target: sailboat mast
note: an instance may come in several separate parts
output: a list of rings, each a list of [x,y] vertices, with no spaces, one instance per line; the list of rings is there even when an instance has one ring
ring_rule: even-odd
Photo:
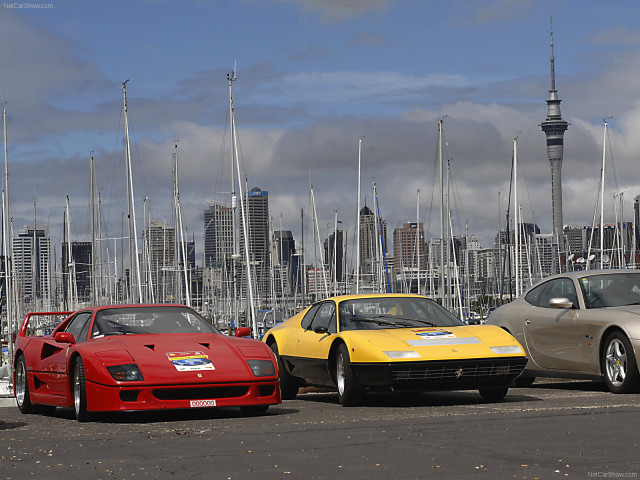
[[[361,190],[361,168],[362,138],[359,139],[358,160],[358,170],[357,199],[356,233],[356,267],[355,271],[356,279],[356,289],[355,293],[359,294],[360,266],[360,212]]]
[[[98,277],[96,274],[96,257],[95,259],[96,245],[95,198],[95,181],[94,158],[92,155],[90,158],[90,179],[91,201],[91,262],[89,268],[90,268],[91,288],[91,304],[95,306],[97,297],[96,293],[97,285],[96,285]]]
[[[98,231],[98,259],[99,271],[98,293],[99,303],[103,303],[106,289],[110,287],[110,270],[108,266],[106,274],[104,277],[107,283],[106,286],[103,281],[103,275],[105,275],[103,253],[103,242],[101,226],[101,196],[98,192],[97,207]],[[93,261],[95,264],[95,252],[92,256]],[[107,258],[108,256],[108,250],[107,252]]]
[[[232,143],[232,162],[235,161],[235,172],[237,175],[240,198],[241,223],[244,237],[244,248],[246,271],[246,280],[248,295],[248,301],[249,307],[246,312],[250,315],[250,322],[252,326],[253,335],[258,336],[257,325],[257,318],[255,306],[249,249],[249,231],[245,212],[244,195],[242,187],[238,154],[237,135],[233,103],[232,88],[232,82],[238,78],[233,71],[232,73],[228,75],[229,85],[229,93],[230,109],[231,115],[230,120]],[[240,256],[234,248],[234,258],[240,258]],[[235,193],[232,193],[232,209],[233,207],[233,198],[235,198]],[[235,192],[235,180],[231,191]]]
[[[420,258],[421,253],[420,244],[421,239],[420,238],[420,191],[418,188],[417,193],[417,205],[416,209],[417,211],[416,234],[416,255],[417,289],[417,294],[421,294],[421,290],[420,269],[421,269]]]
[[[601,183],[600,199],[601,203],[600,207],[600,268],[603,269],[604,245],[604,192],[605,178],[606,144],[607,129],[608,123],[605,118],[604,123],[603,149],[602,158]]]
[[[8,157],[7,122],[7,109],[3,106],[3,129],[4,151],[5,175],[5,183],[3,191],[3,242],[4,266],[5,288],[6,308],[7,330],[9,338],[9,360],[12,365],[13,359],[13,334],[17,328],[15,321],[14,300],[14,289],[10,288],[11,281],[14,277],[12,273],[13,263],[12,237],[9,233],[9,221],[10,217],[9,198],[9,180]]]
[[[38,310],[38,299],[39,295],[37,277],[37,262],[38,264],[37,249],[36,222],[37,221],[36,212],[36,199],[34,199],[33,228],[33,238],[32,236],[33,245],[31,253],[31,272],[32,294],[32,301]]]
[[[517,138],[514,138],[513,143],[513,161],[514,183],[514,203],[515,211],[514,216],[515,236],[514,234],[515,242],[515,262],[514,260],[515,268],[515,293],[517,298],[520,294],[520,227],[519,208],[517,190]]]
[[[329,290],[326,276],[325,263],[322,246],[319,227],[319,221],[317,215],[313,185],[310,185],[311,203],[313,211],[313,223],[315,227],[317,238],[318,245],[320,246],[319,250],[320,256],[320,267],[322,274],[323,283],[324,287],[324,296],[327,297],[329,296]],[[317,297],[317,272],[318,266],[316,262],[315,268],[316,272],[315,279],[315,283],[316,287],[315,292]]]
[[[191,305],[191,298],[189,286],[188,271],[186,245],[183,228],[180,201],[178,167],[178,149],[176,143],[175,148],[175,158],[174,181],[175,197],[176,219],[176,228],[179,229],[179,236],[176,236],[177,240],[179,238],[179,252],[181,252],[183,265],[184,285],[184,293],[186,305],[190,307]],[[178,261],[177,265],[180,265]]]
[[[447,298],[445,280],[445,257],[444,253],[445,245],[445,233],[444,200],[444,181],[443,148],[443,141],[442,136],[443,122],[441,119],[438,124],[438,144],[439,166],[440,199],[440,278],[441,300],[441,305],[446,308],[446,302]]]
[[[128,222],[129,244],[129,250],[130,278],[134,273],[133,268],[135,265],[135,280],[137,284],[137,299],[134,301],[142,302],[142,291],[140,279],[140,273],[138,243],[135,213],[135,208],[131,159],[128,125],[128,116],[126,94],[126,84],[128,80],[122,83],[124,114],[125,142],[125,150],[127,177],[127,208]],[[133,280],[130,283],[130,298],[134,299],[133,290]],[[133,228],[133,240],[130,232]]]
[[[232,224],[232,257],[231,255],[232,271],[233,307],[232,318],[238,318],[238,297],[237,274],[237,261],[240,257],[238,243],[238,224],[237,201],[235,172],[236,168],[235,161],[236,163],[235,151],[233,147],[235,138],[234,111],[232,88],[232,84],[237,78],[235,72],[227,74],[229,93],[229,115],[231,143],[231,202]],[[231,330],[231,320],[229,328]]]
[[[74,293],[75,277],[75,263],[72,256],[70,228],[70,206],[69,197],[67,194],[66,199],[66,215],[67,251],[67,264],[66,266],[68,274],[67,280],[68,282],[68,290],[69,306],[70,310],[75,310],[75,297]]]
[[[337,208],[334,212],[334,231],[333,254],[332,258],[333,272],[332,280],[333,282],[333,292],[334,296],[337,295],[337,291],[338,289],[337,285],[338,281],[337,270],[337,248],[338,226],[338,211]]]

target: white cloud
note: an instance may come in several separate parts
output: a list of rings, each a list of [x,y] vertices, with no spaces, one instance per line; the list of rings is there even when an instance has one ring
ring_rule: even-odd
[[[323,20],[333,22],[338,21],[342,21],[349,18],[360,16],[369,12],[380,13],[386,10],[395,0],[277,0],[284,3],[291,3],[299,5],[308,10],[319,15]]]

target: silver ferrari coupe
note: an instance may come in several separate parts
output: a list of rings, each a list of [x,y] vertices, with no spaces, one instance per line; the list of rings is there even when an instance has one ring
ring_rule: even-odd
[[[619,269],[615,270],[581,271],[558,274],[544,279],[515,300],[496,309],[488,318],[487,323],[499,326],[510,332],[524,347],[529,360],[522,375],[516,382],[521,386],[532,384],[536,376],[596,379],[602,379],[612,393],[624,393],[636,391],[640,388],[640,376],[636,360],[640,355],[640,270]]]

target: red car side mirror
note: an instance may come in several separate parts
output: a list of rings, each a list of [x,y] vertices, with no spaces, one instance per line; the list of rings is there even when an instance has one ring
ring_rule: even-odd
[[[248,327],[240,327],[236,330],[235,335],[235,337],[244,337],[251,336],[251,329]]]
[[[55,341],[62,343],[68,343],[72,345],[76,343],[74,336],[69,332],[57,332],[54,337]]]

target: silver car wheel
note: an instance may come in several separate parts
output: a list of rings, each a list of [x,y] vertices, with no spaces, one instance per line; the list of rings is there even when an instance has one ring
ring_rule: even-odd
[[[336,379],[337,383],[338,391],[340,395],[344,395],[345,387],[345,375],[344,360],[342,354],[339,354],[337,358],[336,367]]]
[[[622,385],[625,381],[627,370],[627,356],[625,348],[622,342],[618,339],[613,339],[607,346],[605,355],[606,361],[606,373],[611,384],[617,387]]]
[[[22,362],[18,362],[16,373],[16,381],[15,385],[16,397],[17,405],[20,407],[24,404],[27,378],[24,363]]]
[[[80,411],[81,403],[81,389],[79,372],[79,368],[74,368],[73,383],[74,408],[77,415]]]

